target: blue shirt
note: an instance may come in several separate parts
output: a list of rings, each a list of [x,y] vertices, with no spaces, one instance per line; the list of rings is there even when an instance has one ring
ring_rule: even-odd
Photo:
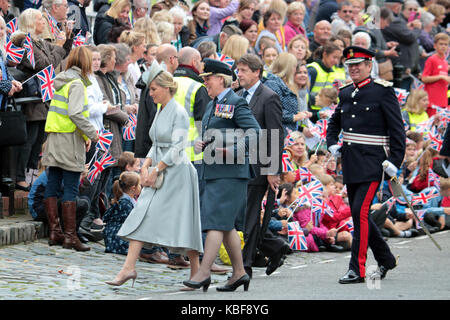
[[[246,98],[245,98],[248,104],[250,102],[256,90],[259,86],[261,83],[261,81],[259,79],[252,87],[247,90],[244,89],[243,94],[246,92],[248,92],[248,94]]]

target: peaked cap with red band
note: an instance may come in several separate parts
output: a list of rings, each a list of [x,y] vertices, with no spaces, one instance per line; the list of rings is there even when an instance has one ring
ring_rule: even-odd
[[[345,64],[354,64],[359,63],[365,60],[368,61],[372,61],[372,59],[375,55],[376,54],[372,51],[361,47],[355,46],[351,46],[344,49],[343,54],[345,58]]]

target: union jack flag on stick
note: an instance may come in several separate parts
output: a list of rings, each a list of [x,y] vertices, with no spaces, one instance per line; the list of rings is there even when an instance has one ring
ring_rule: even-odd
[[[412,196],[411,201],[412,206],[417,205],[424,205],[428,203],[428,201],[432,199],[440,196],[440,192],[436,189],[438,188],[433,187],[428,190]]]
[[[231,67],[234,65],[235,60],[223,54],[219,53],[218,54],[218,60],[227,64]]]
[[[16,16],[15,18],[14,18],[6,24],[7,34],[10,35],[17,31],[18,27],[18,21]]]
[[[28,34],[23,45],[23,46],[26,50],[27,54],[27,58],[31,64],[33,68],[35,68],[35,64],[34,51],[30,34]]]
[[[289,245],[292,250],[303,251],[307,251],[308,249],[306,238],[304,234],[302,229],[297,221],[293,222],[289,222],[288,225],[288,239]]]
[[[53,96],[55,90],[53,86],[53,83],[55,76],[53,65],[49,65],[49,66],[42,70],[36,74],[40,81],[41,89],[42,101],[45,102],[50,100],[54,97]]]
[[[73,43],[73,47],[75,47],[82,46],[86,44],[86,37],[84,37],[81,33],[81,29],[75,37],[74,36]]]
[[[96,148],[105,152],[106,152],[109,150],[111,143],[113,139],[113,133],[110,132],[110,131],[103,129],[102,130],[98,132],[98,135],[99,139],[96,145]]]
[[[131,125],[129,127],[125,127],[122,129],[123,133],[123,139],[126,141],[130,141],[135,140],[135,136],[137,121],[137,115],[133,113],[129,115],[128,121],[129,121]]]
[[[92,184],[100,173],[105,169],[115,163],[115,159],[108,153],[105,153],[99,160],[95,161],[93,165],[89,170],[87,177],[88,181]]]
[[[9,61],[19,64],[22,60],[23,56],[25,52],[25,49],[20,47],[15,46],[10,39],[7,38],[6,41],[5,50],[6,56],[6,60]]]

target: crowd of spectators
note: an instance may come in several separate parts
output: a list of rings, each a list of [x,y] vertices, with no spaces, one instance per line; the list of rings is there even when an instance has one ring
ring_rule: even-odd
[[[346,46],[355,45],[371,49],[376,53],[372,76],[390,81],[408,97],[404,100],[399,98],[408,138],[406,155],[399,176],[407,194],[418,194],[440,186],[440,195],[429,202],[414,206],[432,233],[450,227],[450,179],[446,170],[450,158],[441,156],[427,137],[431,131],[441,140],[447,125],[450,16],[450,0],[407,1],[321,0],[291,1],[279,0],[201,0],[193,2],[178,0],[149,1],[143,0],[94,0],[92,7],[97,16],[92,21],[87,18],[86,9],[91,5],[90,0],[27,0],[10,3],[6,0],[0,0],[0,43],[5,44],[8,40],[18,47],[22,46],[28,33],[33,41],[35,64],[31,64],[25,54],[20,63],[7,62],[8,71],[16,79],[26,80],[52,63],[56,73],[65,69],[67,57],[74,46],[74,37],[81,35],[93,55],[93,70],[89,77],[92,84],[87,88],[90,121],[98,131],[106,129],[114,134],[109,153],[117,160],[114,165],[103,170],[92,184],[82,175],[77,203],[78,236],[82,242],[105,240],[106,252],[127,254],[127,243],[115,235],[141,192],[136,173],[152,144],[148,133],[157,109],[150,96],[146,78],[156,61],[162,68],[175,76],[187,76],[200,82],[204,58],[218,59],[228,63],[237,74],[236,63],[245,53],[256,53],[265,64],[261,81],[278,95],[281,101],[284,147],[293,166],[282,173],[276,208],[270,215],[269,231],[288,242],[288,223],[298,221],[304,233],[309,252],[328,250],[338,252],[349,250],[352,244],[350,214],[339,158],[333,158],[326,149],[326,143],[317,138],[317,126],[329,118],[337,104],[339,87],[351,82],[341,54]],[[49,102],[31,102],[20,106],[25,115],[28,138],[26,144],[2,149],[2,176],[14,178],[16,190],[29,191],[29,208],[34,219],[46,221],[43,198],[48,170],[39,164],[42,147],[46,140],[45,125]],[[388,185],[383,183],[370,211],[385,237],[412,237],[424,232],[415,216],[400,198],[391,204],[392,195]],[[321,182],[324,190],[320,198],[331,211],[318,215],[313,213],[312,203],[293,208],[299,189],[315,179]],[[143,249],[140,257],[146,261],[189,267],[189,262],[179,255],[173,255],[164,248]],[[195,121],[201,120],[209,99],[205,89],[197,94],[193,116]],[[123,139],[123,130],[131,126],[130,115],[138,115],[134,139]],[[18,29],[10,35],[5,26],[17,17]],[[86,171],[97,150],[93,145],[87,153]],[[232,89],[239,90],[239,81],[235,81]],[[306,181],[303,177],[305,172],[312,174]],[[4,49],[2,44],[3,61],[7,61]],[[264,265],[265,256],[257,262]]]

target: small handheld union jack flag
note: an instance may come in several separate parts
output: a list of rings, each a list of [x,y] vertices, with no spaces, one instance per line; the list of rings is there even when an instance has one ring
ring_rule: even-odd
[[[45,9],[46,14],[48,18],[50,29],[53,35],[54,35],[57,37],[59,36],[57,35],[61,32],[57,24],[57,20],[53,17],[47,9]]]
[[[27,58],[31,64],[34,69],[35,67],[34,51],[33,47],[31,37],[29,33],[25,39],[25,43],[24,41],[23,46],[26,49],[27,53]]]
[[[302,199],[306,199],[311,205],[313,200],[313,199],[319,197],[323,192],[323,187],[322,183],[318,180],[314,180],[306,185],[302,186],[298,189],[299,193],[298,198],[304,200]]]
[[[223,54],[219,53],[218,54],[218,60],[227,64],[231,67],[234,65],[235,60]]]
[[[424,135],[424,141],[428,141],[429,140],[431,141],[429,147],[439,152],[441,150],[443,143],[443,138],[441,134],[439,132],[436,127],[434,127],[426,134],[428,135]]]
[[[440,196],[440,192],[434,187],[432,187],[425,191],[418,194],[412,196],[411,200],[411,204],[414,205],[424,205],[428,203],[428,201],[432,199]]]
[[[304,251],[308,251],[307,241],[302,229],[297,221],[293,222],[289,222],[288,225],[288,239],[289,245],[292,250]]]
[[[22,60],[23,56],[25,52],[25,49],[20,47],[15,46],[7,37],[6,42],[5,48],[6,56],[6,60],[19,64]]]
[[[402,106],[406,103],[409,92],[407,90],[399,88],[394,88],[395,93],[397,98],[400,105],[401,106]]]
[[[313,133],[317,133],[321,139],[325,140],[326,139],[327,131],[327,126],[328,120],[326,119],[321,119],[317,121],[315,127],[312,129]]]
[[[113,133],[110,132],[110,131],[103,129],[98,133],[98,135],[99,139],[96,145],[96,148],[105,152],[106,152],[109,150],[111,143],[113,139]]]
[[[428,176],[429,186],[433,186],[438,190],[440,191],[440,176],[435,173],[430,167],[428,170]]]
[[[115,160],[109,153],[105,153],[99,160],[95,161],[89,170],[87,177],[87,178],[91,184],[94,182],[97,177],[103,170],[112,165],[115,163]]]
[[[42,101],[45,102],[50,100],[53,98],[53,94],[55,90],[53,86],[53,83],[55,76],[53,65],[49,65],[49,66],[42,70],[36,74],[40,81],[41,89]]]
[[[302,182],[311,182],[313,179],[313,175],[308,168],[304,167],[300,167],[298,170],[299,177]]]
[[[353,235],[354,231],[354,226],[353,219],[351,217],[346,221],[344,222],[346,223],[344,223],[350,233]]]
[[[321,219],[324,213],[331,217],[335,217],[332,209],[323,199],[317,198],[313,198],[312,203],[312,208],[311,206],[312,213],[315,217],[314,222],[314,224],[317,228],[320,224]]]
[[[282,156],[282,171],[285,172],[293,171],[295,170],[293,165],[289,157],[287,150],[284,150]]]
[[[14,18],[6,24],[7,34],[10,35],[16,31],[17,31],[18,27],[18,20],[16,16],[15,18]]]
[[[82,46],[86,44],[86,39],[81,33],[81,29],[75,37],[74,36],[73,43],[73,47],[75,47]]]
[[[131,125],[129,127],[125,127],[122,129],[123,133],[123,139],[126,141],[130,141],[135,140],[135,136],[137,121],[137,115],[133,113],[129,115],[128,121],[129,121]]]

